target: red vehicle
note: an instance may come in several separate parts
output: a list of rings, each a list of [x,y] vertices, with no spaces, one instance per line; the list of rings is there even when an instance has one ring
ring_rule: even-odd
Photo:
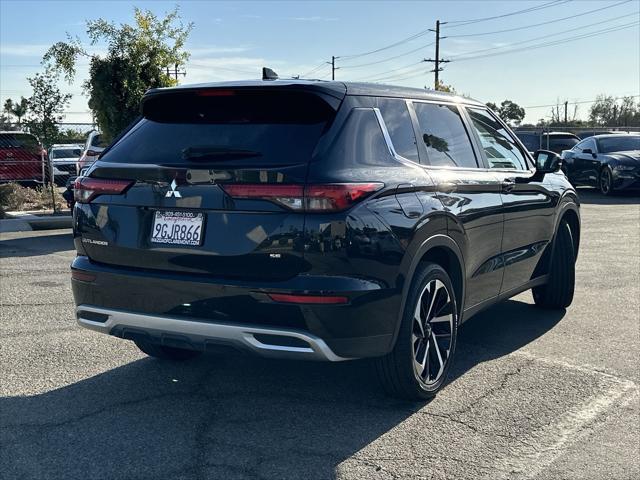
[[[0,133],[0,183],[14,182],[22,184],[39,184],[46,183],[49,176],[48,159],[47,154],[37,138],[34,135],[22,132],[5,131]]]

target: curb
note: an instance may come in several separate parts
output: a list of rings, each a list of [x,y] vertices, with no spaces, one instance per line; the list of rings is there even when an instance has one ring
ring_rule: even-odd
[[[38,230],[61,229],[72,227],[72,215],[55,215],[40,216],[27,213],[7,212],[7,214],[10,218],[0,220],[0,232],[14,232]]]

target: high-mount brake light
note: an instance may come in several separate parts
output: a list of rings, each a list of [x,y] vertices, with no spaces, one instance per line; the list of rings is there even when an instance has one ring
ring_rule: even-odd
[[[235,96],[235,90],[211,89],[207,89],[205,90],[198,90],[196,93],[197,96],[213,97],[228,96]]]
[[[76,202],[81,203],[89,203],[94,199],[100,195],[117,195],[122,194],[135,182],[131,180],[107,179],[84,177],[79,177],[75,180],[74,187],[74,197]]]
[[[224,191],[234,199],[253,199],[268,200],[293,210],[320,213],[335,212],[347,209],[383,187],[383,183],[353,183],[298,185],[268,184],[220,184]]]

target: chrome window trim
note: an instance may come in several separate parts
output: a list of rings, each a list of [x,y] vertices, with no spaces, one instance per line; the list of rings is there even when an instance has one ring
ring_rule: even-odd
[[[415,161],[406,158],[402,156],[397,153],[394,146],[385,122],[381,112],[378,107],[373,107],[373,110],[376,116],[377,120],[382,132],[385,142],[390,153],[395,159],[403,163],[407,163],[412,166],[424,166],[419,163]],[[416,151],[418,151],[416,145]]]

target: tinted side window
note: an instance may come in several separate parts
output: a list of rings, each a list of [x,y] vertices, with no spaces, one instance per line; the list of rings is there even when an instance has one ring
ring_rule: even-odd
[[[378,105],[393,144],[394,148],[398,155],[416,162],[419,161],[418,153],[415,135],[410,115],[404,100],[398,99],[390,99],[378,98]]]
[[[429,164],[436,166],[447,166],[473,168],[478,166],[470,140],[458,110],[455,106],[424,103],[414,103],[414,104],[423,140],[427,150]]]
[[[493,117],[485,110],[473,108],[469,108],[468,111],[475,129],[478,134],[490,168],[526,170],[527,164],[524,155],[511,136],[505,128]]]
[[[586,149],[591,149],[593,153],[597,151],[595,139],[586,139],[586,140],[580,143],[580,151],[582,151]]]

